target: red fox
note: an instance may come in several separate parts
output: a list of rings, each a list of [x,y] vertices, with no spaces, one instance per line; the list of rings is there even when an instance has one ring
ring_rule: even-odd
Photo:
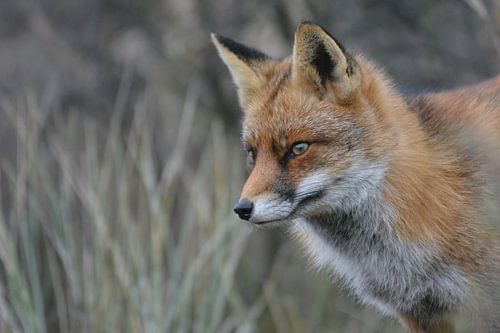
[[[281,61],[273,60],[265,54],[224,37],[212,34],[212,40],[238,88],[239,101],[244,114],[242,139],[247,155],[248,177],[234,210],[240,218],[260,227],[284,226],[303,243],[313,262],[319,267],[332,270],[343,278],[351,292],[362,302],[374,306],[383,313],[399,319],[408,332],[456,332],[458,318],[468,313],[474,320],[471,330],[475,332],[500,332],[500,76],[480,84],[452,91],[408,96],[400,95],[382,71],[361,56],[353,56],[321,26],[306,22],[297,27],[292,56]]]

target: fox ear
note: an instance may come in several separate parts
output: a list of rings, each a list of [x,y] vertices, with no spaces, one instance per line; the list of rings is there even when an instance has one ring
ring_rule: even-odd
[[[211,39],[224,63],[226,64],[238,89],[239,102],[242,106],[247,105],[256,92],[262,87],[265,82],[263,72],[264,64],[271,59],[261,52],[238,43],[228,38],[219,35],[211,34]]]
[[[306,22],[301,24],[296,31],[293,52],[292,78],[302,86],[320,92],[320,94],[328,94],[332,92],[337,101],[341,103],[347,103],[352,99],[361,82],[361,75],[359,67],[353,57],[345,51],[344,47],[333,37],[320,26]]]

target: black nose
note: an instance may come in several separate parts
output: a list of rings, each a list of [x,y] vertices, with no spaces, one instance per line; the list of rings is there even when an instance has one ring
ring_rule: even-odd
[[[244,199],[242,199],[235,205],[233,209],[236,214],[238,214],[239,217],[244,220],[248,220],[250,219],[253,207],[253,203],[251,201]]]

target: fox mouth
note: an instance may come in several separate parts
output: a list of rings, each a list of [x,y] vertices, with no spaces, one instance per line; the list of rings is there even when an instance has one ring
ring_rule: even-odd
[[[285,225],[290,221],[294,219],[294,216],[289,215],[289,216],[282,218],[280,218],[268,220],[256,222],[251,222],[252,226],[258,229],[265,230],[276,228],[278,228]]]
[[[291,214],[292,215],[296,214],[307,205],[322,198],[325,195],[324,190],[318,190],[313,192],[312,192],[300,199],[300,201],[299,201],[294,209]]]
[[[305,206],[306,206],[312,202],[316,201],[320,199],[324,196],[324,190],[318,190],[307,195],[300,199],[300,200],[295,206],[291,212],[286,216],[267,220],[251,222],[253,224],[257,226],[264,226],[269,225],[275,223],[281,223],[301,216]]]
[[[285,217],[285,218],[269,220],[265,221],[255,222],[253,224],[258,226],[262,226],[277,222],[282,222],[289,219],[289,217]]]
[[[252,222],[253,224],[258,225],[264,225],[279,222],[284,222],[294,217],[291,216],[293,215],[289,215],[287,216],[282,218],[269,220],[264,221]]]

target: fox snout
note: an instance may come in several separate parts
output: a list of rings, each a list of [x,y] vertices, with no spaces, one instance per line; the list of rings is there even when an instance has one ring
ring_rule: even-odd
[[[245,220],[249,220],[251,216],[253,208],[253,204],[250,200],[242,199],[235,205],[233,209],[235,213],[240,217],[238,218]]]
[[[276,226],[294,218],[300,216],[309,211],[320,203],[327,191],[327,187],[329,183],[329,176],[323,173],[314,173],[306,177],[295,187],[290,187],[290,184],[286,185],[283,176],[278,178],[279,180],[271,183],[264,191],[250,195],[249,188],[245,187],[240,200],[233,208],[234,212],[242,219],[250,222],[255,225],[264,226]],[[251,177],[257,176],[252,173]]]

